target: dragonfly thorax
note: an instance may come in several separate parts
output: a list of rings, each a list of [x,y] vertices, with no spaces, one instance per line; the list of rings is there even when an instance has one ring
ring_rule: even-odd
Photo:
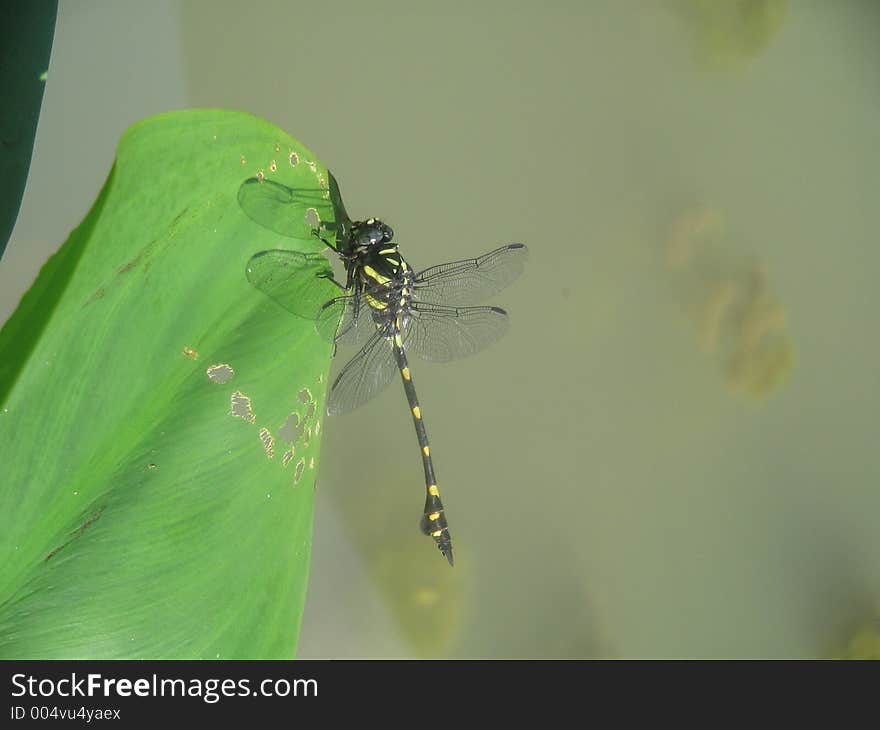
[[[412,276],[412,272],[400,254],[397,244],[381,240],[358,250],[354,258],[356,272],[368,289],[378,286],[385,287],[403,283],[404,278]]]

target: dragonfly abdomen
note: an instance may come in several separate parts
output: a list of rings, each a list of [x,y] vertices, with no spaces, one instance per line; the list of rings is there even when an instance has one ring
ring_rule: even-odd
[[[426,489],[426,498],[423,515],[420,522],[422,532],[432,537],[439,550],[447,559],[450,565],[454,564],[452,542],[437,484],[425,426],[405,351],[399,335],[389,340],[394,352],[395,359],[400,370],[404,388],[410,408],[422,456]]]

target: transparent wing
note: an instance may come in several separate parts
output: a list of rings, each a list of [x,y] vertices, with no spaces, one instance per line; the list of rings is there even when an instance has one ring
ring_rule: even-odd
[[[325,303],[318,314],[316,321],[316,329],[325,340],[345,346],[359,346],[364,344],[376,331],[368,306],[362,304],[362,297],[355,295],[339,296]]]
[[[336,415],[353,410],[376,395],[390,383],[398,371],[391,345],[391,341],[376,330],[364,347],[346,364],[333,383],[328,396],[327,405],[327,415]]]
[[[428,361],[445,362],[477,353],[503,336],[508,326],[508,316],[503,309],[496,307],[450,307],[420,302],[413,302],[404,328],[403,341],[407,350]]]
[[[335,188],[337,203],[333,199],[333,192],[320,189],[293,189],[272,180],[253,177],[243,181],[238,192],[239,205],[249,218],[269,230],[294,239],[311,240],[318,236],[325,237],[327,233],[336,236],[338,229],[345,224],[350,224],[334,181],[331,175],[331,188]]]
[[[522,272],[529,252],[525,245],[516,243],[502,247],[476,258],[450,262],[425,269],[416,275],[414,283],[415,297],[421,301],[434,303],[479,301],[500,291],[518,277]]]
[[[321,254],[310,254],[286,250],[268,250],[257,253],[247,263],[246,274],[248,281],[288,311],[303,318],[314,320],[323,304],[340,290],[327,277],[333,277],[329,261]]]

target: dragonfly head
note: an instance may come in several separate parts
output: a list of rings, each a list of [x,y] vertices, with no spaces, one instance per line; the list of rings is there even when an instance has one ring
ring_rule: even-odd
[[[384,243],[389,243],[393,237],[393,230],[387,225],[381,221],[375,218],[371,218],[366,221],[356,224],[355,235],[355,242],[357,246],[366,247],[377,244]]]

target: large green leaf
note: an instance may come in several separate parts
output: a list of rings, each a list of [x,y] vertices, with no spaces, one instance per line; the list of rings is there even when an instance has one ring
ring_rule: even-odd
[[[45,267],[0,336],[0,657],[177,658],[291,657],[294,653],[307,582],[313,501],[330,346],[316,335],[313,324],[289,314],[246,282],[246,260],[259,249],[304,246],[254,225],[236,204],[238,185],[259,171],[290,187],[313,188],[327,179],[327,169],[295,140],[263,120],[233,111],[194,111],[160,115],[135,125],[122,138],[113,170],[92,211]]]

